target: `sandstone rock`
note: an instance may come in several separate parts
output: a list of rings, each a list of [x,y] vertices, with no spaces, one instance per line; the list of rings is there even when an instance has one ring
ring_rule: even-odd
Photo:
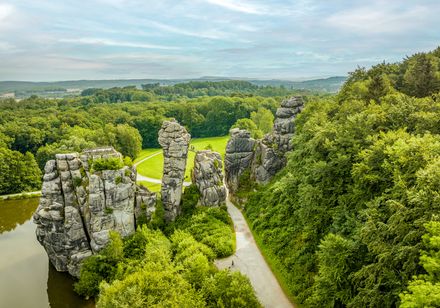
[[[180,205],[183,185],[185,173],[188,148],[191,136],[186,130],[186,129],[174,120],[170,121],[164,121],[160,130],[158,139],[159,143],[163,149],[164,163],[161,192],[162,200],[165,212],[165,221],[174,221],[176,217],[180,214]]]
[[[192,176],[192,180],[199,190],[201,195],[200,201],[203,206],[218,206],[224,204],[226,199],[226,189],[223,183],[223,168],[221,155],[219,153],[208,150],[204,151],[198,151],[195,156],[193,173]]]
[[[295,130],[294,120],[303,108],[303,100],[299,97],[292,97],[292,98],[285,100],[281,103],[281,107],[277,109],[276,116],[272,133],[266,135],[263,139],[258,141],[252,165],[252,176],[257,183],[265,184],[282,168],[285,166],[286,162],[285,154],[292,150],[291,140],[294,134]]]
[[[226,184],[230,192],[233,193],[238,189],[240,177],[245,171],[250,169],[254,156],[254,152],[256,144],[255,139],[251,138],[250,132],[236,128],[230,130],[230,138],[226,146],[225,163],[225,176]]]
[[[151,220],[153,214],[156,210],[157,197],[156,193],[151,192],[143,186],[139,186],[136,194],[135,215],[136,221],[140,221],[144,219]]]
[[[68,154],[57,154],[55,160],[48,161],[46,165],[41,197],[39,206],[34,214],[34,221],[37,225],[36,233],[38,241],[44,246],[51,262],[58,271],[67,271],[74,276],[78,276],[81,263],[85,258],[99,251],[109,242],[109,231],[118,231],[123,237],[132,234],[136,229],[135,209],[138,205],[138,200],[148,204],[148,210],[151,214],[155,209],[156,197],[145,188],[140,188],[135,184],[136,176],[135,169],[125,166],[118,170],[104,170],[91,174],[86,168],[93,159],[100,158],[117,157],[121,159],[122,155],[111,148],[89,150],[80,156],[76,153]]]

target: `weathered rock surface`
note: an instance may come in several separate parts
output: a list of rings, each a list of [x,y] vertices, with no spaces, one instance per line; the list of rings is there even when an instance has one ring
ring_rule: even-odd
[[[217,206],[225,204],[226,196],[226,189],[223,180],[223,168],[222,159],[220,154],[209,150],[198,151],[195,156],[193,173],[192,174],[192,180],[199,190],[201,195],[200,202],[202,206]]]
[[[76,153],[70,154],[57,154],[55,160],[51,160],[46,163],[41,197],[39,206],[34,215],[34,221],[37,225],[36,233],[38,241],[44,246],[51,262],[58,271],[67,271],[74,276],[78,276],[80,265],[82,260],[103,248],[109,242],[109,232],[114,230],[125,236],[134,232],[136,226],[135,213],[142,214],[141,204],[147,204],[148,208],[145,213],[154,211],[156,199],[155,195],[144,188],[140,188],[135,184],[136,176],[136,170],[126,166],[118,170],[108,170],[98,171],[92,174],[88,172],[88,163],[97,158],[122,157],[120,153],[116,152],[113,148],[107,148],[94,151],[93,155],[85,152],[80,155]]]
[[[238,189],[241,175],[247,170],[250,172],[250,168],[254,157],[254,153],[256,144],[256,140],[252,138],[250,132],[238,128],[230,129],[230,138],[226,146],[225,163],[225,178],[227,187],[231,193],[235,193]]]
[[[136,194],[135,215],[136,221],[141,221],[145,220],[147,221],[151,220],[153,214],[156,210],[157,194],[149,191],[149,190],[142,186],[139,186]]]
[[[278,171],[286,165],[286,153],[292,150],[291,140],[294,134],[295,130],[294,120],[303,108],[303,100],[299,97],[292,97],[292,98],[285,100],[281,103],[281,107],[277,109],[273,130],[272,134],[267,134],[262,140],[258,140],[255,153],[254,160],[252,164],[252,175],[256,182],[264,184],[268,182]]]
[[[185,128],[174,120],[169,121],[164,121],[160,130],[158,139],[159,143],[163,149],[164,163],[161,191],[162,202],[165,210],[165,219],[167,222],[172,221],[180,214],[180,204],[185,173],[188,150],[188,148],[191,137]]]

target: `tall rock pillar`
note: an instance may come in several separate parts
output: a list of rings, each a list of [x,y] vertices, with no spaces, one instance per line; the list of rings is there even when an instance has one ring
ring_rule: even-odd
[[[227,187],[231,193],[235,193],[240,185],[240,180],[243,173],[247,171],[250,175],[250,170],[254,155],[256,140],[252,138],[250,132],[238,128],[230,129],[230,138],[226,146],[225,163],[225,178]]]
[[[163,205],[165,210],[165,219],[167,222],[174,221],[176,217],[180,212],[180,205],[182,193],[189,144],[191,137],[185,128],[174,120],[169,121],[164,121],[160,130],[158,139],[159,143],[163,149],[164,163],[161,192]]]
[[[268,183],[275,174],[286,165],[286,153],[292,150],[291,140],[295,132],[295,127],[294,120],[303,108],[303,102],[301,97],[292,97],[281,102],[281,107],[277,109],[276,116],[272,133],[268,134],[261,140],[259,140],[256,147],[252,170],[253,177],[257,183],[264,184]]]

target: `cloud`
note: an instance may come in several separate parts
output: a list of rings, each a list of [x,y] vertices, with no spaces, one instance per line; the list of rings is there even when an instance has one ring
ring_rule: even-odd
[[[326,19],[327,24],[333,27],[341,30],[363,34],[396,33],[401,33],[413,28],[420,28],[430,14],[429,8],[418,5],[404,9],[398,8],[391,5],[387,5],[381,1],[376,4],[344,10],[336,13]]]
[[[305,11],[308,7],[304,5],[307,2],[301,1],[295,4],[288,4],[286,5],[284,1],[280,3],[272,3],[270,6],[265,4],[250,3],[245,1],[223,0],[204,0],[205,2],[213,5],[218,6],[231,11],[253,15],[283,16],[292,15]]]
[[[7,3],[0,3],[0,22],[4,21],[5,19],[11,15],[14,11],[14,6],[11,5]]]
[[[207,31],[202,30],[192,31],[181,28],[176,27],[161,23],[160,22],[150,21],[149,24],[158,29],[173,33],[178,34],[195,37],[211,39],[223,39],[229,36],[225,33],[220,31],[213,30]]]
[[[109,39],[99,38],[77,38],[71,39],[67,38],[59,39],[59,42],[70,43],[90,45],[100,45],[105,46],[124,47],[132,48],[151,49],[155,49],[174,50],[181,49],[178,47],[152,44],[117,41]]]
[[[206,0],[208,3],[228,9],[234,11],[250,14],[264,15],[267,10],[265,7],[257,6],[259,5],[254,5],[247,3],[235,1],[227,0]]]

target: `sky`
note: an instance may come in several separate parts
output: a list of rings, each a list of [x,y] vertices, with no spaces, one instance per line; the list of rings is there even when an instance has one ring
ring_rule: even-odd
[[[365,1],[347,0],[322,1],[304,0],[244,0],[87,0],[0,0],[0,80],[54,81],[59,80],[99,79],[162,78],[194,78],[206,76],[238,77],[264,79],[288,79],[293,80],[345,75],[359,66],[368,67],[382,61],[395,62],[418,51],[429,51],[440,45],[440,1],[374,0]]]

